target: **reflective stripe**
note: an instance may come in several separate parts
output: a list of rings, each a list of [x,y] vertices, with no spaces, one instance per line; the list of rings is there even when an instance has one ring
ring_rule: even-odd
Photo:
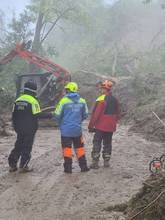
[[[83,103],[85,106],[85,111],[87,115],[88,113],[88,107],[85,99],[81,98],[80,97],[79,103]]]
[[[25,94],[21,95],[17,100],[16,98],[16,102],[19,101],[25,101],[29,103],[29,105],[30,103],[32,107],[32,111],[33,115],[40,113],[41,111],[39,103],[37,100],[38,99],[36,99],[32,96],[30,95]]]
[[[65,157],[72,158],[72,148],[70,147],[66,147],[64,148],[63,149],[63,156]]]
[[[95,100],[98,101],[104,101],[106,95],[102,95],[100,96]]]
[[[60,115],[63,107],[64,105],[70,103],[74,103],[72,100],[67,97],[63,97],[57,105],[54,113],[57,115]],[[88,109],[85,99],[81,98],[80,99],[78,103],[82,103],[86,105],[85,106],[86,114],[88,114]]]
[[[85,151],[84,147],[79,147],[81,148],[77,148],[76,151],[77,158],[79,158],[85,155]]]
[[[57,105],[57,106],[54,113],[57,115],[60,115],[64,104],[68,103],[72,103],[71,99],[70,99],[67,97],[63,97]]]

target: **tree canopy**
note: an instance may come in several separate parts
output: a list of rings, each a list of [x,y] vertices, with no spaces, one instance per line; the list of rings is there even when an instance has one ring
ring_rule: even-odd
[[[97,0],[93,1],[85,0],[32,0],[29,4],[19,16],[14,16],[8,25],[4,25],[4,11],[0,12],[0,26],[3,32],[0,38],[0,52],[1,56],[8,52],[18,42],[23,41],[32,40],[32,50],[43,56],[49,57],[58,63],[67,68],[72,72],[82,70],[104,74],[117,76],[124,75],[134,75],[140,72],[151,72],[159,69],[160,73],[164,68],[164,33],[165,35],[164,21],[165,13],[159,4],[163,5],[164,1],[147,1],[129,0],[115,1],[113,5],[106,4],[104,0]],[[9,80],[9,78],[13,79],[16,74],[26,71],[27,64],[17,58],[14,62],[4,68],[4,71],[0,73],[3,79]]]

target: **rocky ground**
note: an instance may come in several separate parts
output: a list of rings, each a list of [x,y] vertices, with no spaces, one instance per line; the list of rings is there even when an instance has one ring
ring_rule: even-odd
[[[74,156],[73,174],[69,175],[63,173],[63,162],[60,144],[60,135],[58,130],[51,128],[40,129],[37,134],[33,150],[33,155],[31,164],[34,168],[34,172],[25,174],[13,173],[8,173],[7,157],[13,146],[15,140],[15,136],[4,137],[0,139],[0,220],[78,220],[99,219],[123,220],[127,218],[122,213],[106,211],[109,206],[123,203],[128,201],[131,197],[137,193],[143,182],[150,174],[148,170],[149,161],[155,156],[160,156],[163,152],[164,148],[163,144],[146,141],[146,140],[139,136],[129,132],[129,126],[124,126],[120,125],[117,132],[114,136],[113,141],[113,153],[110,168],[102,168],[102,160],[100,169],[96,170],[92,170],[87,173],[81,173]],[[84,132],[88,162],[90,163],[90,154],[92,146],[92,135],[88,133],[85,124],[84,127]]]

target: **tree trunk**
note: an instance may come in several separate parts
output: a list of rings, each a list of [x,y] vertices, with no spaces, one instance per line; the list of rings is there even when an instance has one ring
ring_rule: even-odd
[[[37,54],[40,52],[41,48],[41,33],[43,25],[43,22],[44,14],[41,12],[40,11],[38,17],[35,31],[34,38],[32,45],[32,49],[31,51]],[[29,67],[29,72],[32,73],[36,71],[36,66],[34,64],[30,64]]]
[[[115,50],[114,59],[112,67],[112,76],[116,76],[116,69],[117,63],[118,53],[116,48]]]
[[[43,20],[44,16],[42,12],[39,12],[39,13],[36,26],[34,38],[32,46],[32,52],[38,53],[40,51],[41,47],[41,32],[43,25]]]

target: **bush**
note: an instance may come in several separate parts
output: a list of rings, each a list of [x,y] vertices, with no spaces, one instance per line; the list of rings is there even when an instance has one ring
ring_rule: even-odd
[[[2,88],[0,88],[0,114],[3,114],[7,112],[10,112],[12,108],[12,106],[15,96],[15,95],[11,93],[13,92],[9,92],[9,91]]]

